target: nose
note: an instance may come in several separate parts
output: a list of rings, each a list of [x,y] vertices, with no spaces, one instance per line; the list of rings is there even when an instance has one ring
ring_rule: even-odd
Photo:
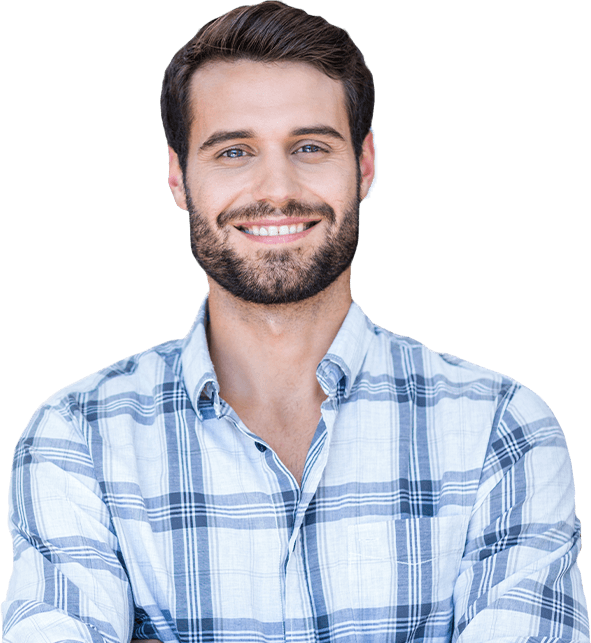
[[[252,196],[254,200],[267,202],[274,207],[280,207],[293,199],[299,199],[301,195],[301,187],[298,180],[296,169],[290,159],[289,155],[282,150],[273,152],[269,152],[259,157],[256,176],[252,190]]]

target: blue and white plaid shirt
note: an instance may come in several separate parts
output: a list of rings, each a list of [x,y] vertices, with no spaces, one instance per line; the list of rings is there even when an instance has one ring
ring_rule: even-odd
[[[6,642],[127,642],[133,637],[187,642],[456,641],[463,643],[588,641],[588,621],[576,559],[580,544],[570,464],[562,432],[547,406],[529,390],[502,376],[445,355],[433,353],[420,344],[375,327],[354,304],[316,374],[327,397],[306,461],[301,488],[269,447],[243,424],[220,396],[205,337],[206,304],[185,341],[173,341],[116,364],[58,394],[38,411],[16,449],[11,495],[16,565],[4,609]]]

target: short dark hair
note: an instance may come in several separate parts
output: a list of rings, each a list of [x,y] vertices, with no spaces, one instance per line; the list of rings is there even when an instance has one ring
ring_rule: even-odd
[[[287,61],[308,63],[332,78],[343,83],[351,135],[356,156],[360,158],[363,142],[371,127],[374,102],[373,76],[365,64],[363,56],[346,31],[332,25],[320,16],[313,16],[276,0],[269,0],[256,5],[239,7],[206,24],[173,58],[165,72],[161,97],[161,112],[168,145],[177,153],[181,169],[186,170],[192,114],[190,91],[191,80],[197,68],[207,62],[216,61],[250,60],[260,62],[272,62]]]

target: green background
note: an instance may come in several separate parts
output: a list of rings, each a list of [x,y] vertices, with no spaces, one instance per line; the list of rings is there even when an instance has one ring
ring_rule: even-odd
[[[567,435],[577,484],[577,511],[585,529],[591,518],[589,461],[588,341],[590,91],[588,75],[591,2],[483,1],[330,2],[309,0],[299,6],[347,28],[367,58],[376,80],[375,132],[379,153],[379,179],[370,200],[362,204],[360,245],[353,267],[352,294],[375,323],[518,379],[541,395],[555,411]],[[190,254],[187,214],[175,207],[166,183],[167,159],[159,112],[160,85],[167,62],[203,23],[235,5],[229,2],[108,2],[28,2],[4,8],[3,109],[2,323],[3,327],[1,489],[7,489],[13,447],[35,408],[54,391],[118,359],[187,332],[206,289],[206,279]],[[12,562],[9,532],[0,528],[0,598],[4,597]],[[584,581],[591,573],[591,559],[584,546],[580,561]],[[3,491],[0,515],[7,515]]]

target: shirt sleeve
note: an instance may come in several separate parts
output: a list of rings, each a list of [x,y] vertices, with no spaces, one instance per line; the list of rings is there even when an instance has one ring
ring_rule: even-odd
[[[57,405],[42,407],[33,418],[27,430],[17,445],[13,467],[10,497],[10,524],[14,546],[14,566],[6,601],[2,605],[4,621],[4,642],[9,643],[106,642],[121,643],[130,641],[133,621],[133,603],[127,575],[122,564],[117,538],[97,480],[89,448],[90,434],[85,435],[67,401]]]
[[[524,643],[589,642],[589,627],[581,579],[576,560],[580,547],[580,526],[575,514],[572,470],[562,431],[548,407],[528,389],[514,385],[497,410],[476,499],[469,526],[466,547],[454,593],[454,641],[458,643]]]

